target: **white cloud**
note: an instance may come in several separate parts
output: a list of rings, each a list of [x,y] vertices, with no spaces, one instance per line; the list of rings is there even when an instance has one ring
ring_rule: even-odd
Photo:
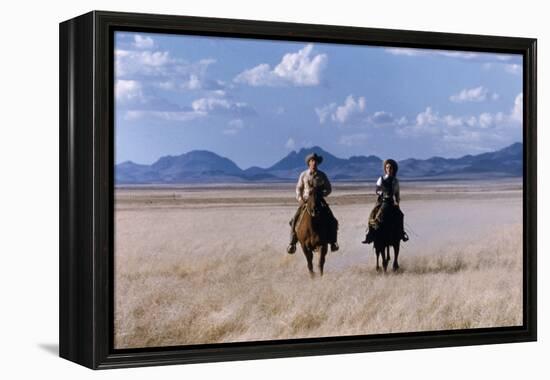
[[[522,73],[522,65],[518,64],[508,64],[506,65],[505,66],[505,71],[512,74],[517,75],[523,74]]]
[[[142,80],[146,80],[156,87],[167,90],[194,90],[199,89],[214,90],[218,90],[224,87],[224,83],[216,80],[207,80],[206,73],[209,66],[217,61],[213,59],[202,59],[196,62],[188,62],[178,58],[173,58],[168,51],[130,50],[125,50],[117,49],[115,52],[115,70],[116,78],[121,79],[133,79],[137,76]]]
[[[517,122],[522,122],[523,120],[523,95],[524,94],[520,93],[515,98],[513,107],[511,111],[511,119]]]
[[[434,125],[439,119],[439,118],[438,114],[433,111],[431,107],[427,107],[426,110],[418,114],[416,118],[416,124],[419,126],[425,126]]]
[[[183,82],[181,86],[184,89],[192,90],[199,89],[202,87],[201,82],[196,74],[191,74],[188,80]]]
[[[498,99],[498,94],[494,93],[490,94],[488,89],[482,86],[479,86],[474,88],[466,89],[461,90],[458,94],[451,95],[449,99],[453,102],[457,103],[472,102],[480,102],[484,101],[490,97],[490,98],[494,100]]]
[[[493,114],[485,112],[485,113],[480,114],[477,120],[477,124],[481,128],[487,128],[491,127],[498,126],[509,121],[509,117],[502,112],[498,112]]]
[[[230,109],[232,104],[226,99],[210,97],[208,98],[201,98],[196,100],[192,102],[192,108],[196,111],[211,111],[219,109]]]
[[[193,120],[207,115],[207,112],[198,111],[160,111],[138,110],[130,110],[125,112],[125,119],[128,120],[151,119],[160,119],[168,121],[172,121],[185,122]]]
[[[390,54],[394,55],[411,56],[417,56],[424,55],[428,54],[426,50],[407,48],[388,48],[384,50]]]
[[[334,102],[319,108],[314,108],[321,124],[325,123],[328,119],[341,124],[345,123],[350,120],[356,115],[363,113],[366,108],[366,101],[365,97],[358,97],[356,100],[352,95],[348,95],[342,105],[338,105]]]
[[[441,115],[430,107],[417,115],[416,122],[397,129],[397,134],[405,139],[413,137],[431,140],[440,152],[448,154],[467,151],[471,152],[491,150],[515,141],[521,137],[521,128],[518,128],[518,123],[521,123],[522,94],[518,94],[515,99],[514,105],[509,112],[498,112],[494,113],[484,112],[477,115]]]
[[[125,112],[125,120],[150,119],[159,119],[169,121],[176,121],[183,122],[205,117],[212,115],[220,115],[234,117],[228,124],[228,134],[235,133],[244,127],[244,121],[239,117],[246,116],[251,116],[255,114],[255,110],[246,103],[233,101],[224,97],[225,93],[222,92],[194,100],[189,106],[183,106],[168,102],[162,98],[152,97],[145,97],[141,98],[139,104],[134,102],[127,106]],[[136,87],[131,83],[134,81],[122,81],[123,85],[119,87],[120,96],[128,97]]]
[[[204,112],[210,114],[226,114],[238,116],[247,115],[253,115],[255,112],[246,102],[236,102],[223,97],[209,96],[210,97],[205,97],[194,100],[191,104],[191,108],[196,112]]]
[[[408,120],[405,116],[398,117],[394,116],[391,112],[383,111],[377,111],[365,119],[367,123],[376,127],[385,127],[383,128],[392,127],[398,127],[410,124]]]
[[[441,116],[436,112],[433,111],[431,107],[427,107],[426,110],[418,114],[416,118],[416,123],[412,125],[408,125],[400,130],[400,133],[406,135],[439,134],[444,134],[450,131],[457,131],[463,128],[480,128],[485,129],[490,127],[494,127],[512,123],[514,121],[513,112],[508,115],[502,112],[492,113],[484,112],[478,116],[468,115],[464,116],[448,115]]]
[[[388,112],[384,111],[376,111],[371,118],[372,121],[376,124],[387,124],[392,123],[394,119],[392,114]]]
[[[452,51],[448,50],[426,49],[402,48],[386,48],[385,51],[391,55],[412,57],[427,56],[437,56],[450,58],[467,61],[473,61],[501,63],[509,62],[517,58],[517,56],[491,53],[479,53],[467,51]],[[488,68],[491,66],[484,66],[484,68]]]
[[[237,75],[234,79],[235,82],[247,84],[253,86],[314,86],[320,84],[321,74],[327,63],[327,58],[326,54],[319,54],[312,56],[313,45],[310,43],[296,53],[288,53],[284,55],[280,63],[272,69],[270,65],[265,63],[244,71]]]
[[[206,80],[204,77],[204,73],[202,74],[192,73],[186,78],[184,78],[178,86],[174,85],[172,86],[173,90],[178,88],[184,90],[208,90],[212,92],[210,94],[223,96],[227,93],[223,90],[221,88],[225,87],[223,82],[221,81]]]
[[[498,54],[494,57],[499,61],[509,61],[514,58],[512,57],[514,56],[502,54]]]
[[[373,125],[377,127],[400,126],[408,124],[408,119],[404,116],[398,118],[394,116],[391,112],[381,111],[376,111],[373,115],[368,117],[367,121]]]
[[[148,66],[156,67],[163,66],[170,62],[171,60],[169,52],[165,51],[164,52],[158,51],[154,52],[144,51],[142,52],[132,52],[134,57],[138,60],[140,64]]]
[[[324,124],[330,116],[333,111],[337,106],[336,103],[332,103],[319,108],[315,108],[315,111],[318,117],[321,124]]]
[[[226,91],[222,90],[215,90],[210,93],[213,95],[219,96],[221,97],[226,96]]]
[[[124,80],[118,79],[115,84],[115,96],[118,101],[123,101],[142,100],[143,98],[142,87],[139,81],[131,80]]]
[[[347,146],[354,146],[363,145],[367,142],[368,138],[368,134],[364,133],[355,133],[357,134],[343,135],[341,136],[339,140],[339,144]]]
[[[436,51],[436,53],[442,56],[461,59],[467,60],[471,60],[479,57],[481,55],[476,53],[471,52],[457,51]]]
[[[356,101],[351,94],[346,99],[344,104],[336,108],[334,115],[335,121],[342,123],[346,122],[352,115],[358,113],[362,113],[365,109],[366,105],[366,101],[364,97],[359,97]]]
[[[402,126],[402,125],[406,125],[408,123],[408,119],[404,116],[400,117],[402,118],[397,119],[397,125]]]
[[[472,122],[473,121],[468,119],[466,120],[462,119],[464,118],[454,116],[452,115],[447,115],[442,118],[441,119],[442,123],[450,127],[455,127],[464,125],[465,123],[468,124],[468,122]]]
[[[252,86],[256,86],[269,85],[273,86],[277,84],[277,78],[272,73],[271,68],[269,64],[261,64],[253,68],[246,70],[239,74],[235,77],[234,81],[238,83],[245,83]]]
[[[225,129],[221,132],[226,135],[235,135],[241,131],[244,127],[244,123],[242,119],[232,119],[228,124],[228,128]]]
[[[285,148],[292,150],[295,149],[296,145],[295,140],[291,137],[290,137],[285,144]]]
[[[115,72],[117,78],[135,74],[150,75],[156,76],[165,74],[165,67],[174,62],[167,51],[155,51],[157,52],[147,51],[121,50],[115,50]]]
[[[471,52],[461,51],[451,51],[431,49],[425,49],[403,48],[388,48],[384,50],[390,54],[394,55],[409,56],[442,56],[446,57],[462,59],[467,60],[471,60],[479,57],[481,54]]]
[[[144,37],[138,34],[137,33],[134,37],[133,47],[134,46],[139,49],[149,49],[153,48],[154,44],[154,40],[150,37]]]
[[[504,60],[500,60],[500,61],[495,64],[496,63],[490,63],[490,62],[483,64],[483,69],[488,70],[496,68],[500,68],[504,70],[506,72],[510,74],[517,75],[521,75],[523,71],[523,67],[522,63],[505,63],[508,61]]]

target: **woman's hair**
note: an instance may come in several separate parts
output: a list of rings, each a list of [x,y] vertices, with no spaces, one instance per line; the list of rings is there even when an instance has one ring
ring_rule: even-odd
[[[398,171],[398,165],[396,161],[392,159],[387,159],[383,161],[383,165],[382,167],[385,174],[385,168],[387,164],[389,164],[391,165],[393,169],[394,175],[396,175]]]

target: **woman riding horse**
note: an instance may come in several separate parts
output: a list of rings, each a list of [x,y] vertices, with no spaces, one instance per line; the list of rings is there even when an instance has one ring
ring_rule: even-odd
[[[383,162],[384,175],[378,178],[376,185],[376,193],[378,196],[377,202],[369,217],[368,231],[365,240],[361,243],[368,244],[373,242],[377,231],[383,223],[385,218],[393,211],[398,219],[398,225],[400,229],[400,234],[401,238],[405,243],[409,238],[404,230],[403,223],[403,214],[399,207],[400,197],[399,181],[396,176],[398,170],[398,166],[396,161],[392,159],[388,159]]]

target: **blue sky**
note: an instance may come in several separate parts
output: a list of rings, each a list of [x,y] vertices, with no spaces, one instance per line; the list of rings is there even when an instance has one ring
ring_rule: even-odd
[[[522,56],[516,55],[313,43],[117,32],[115,38],[115,162],[132,161],[149,165],[164,155],[176,155],[199,149],[209,150],[231,159],[243,169],[252,166],[268,167],[293,150],[317,145],[340,157],[374,154],[382,158],[428,158],[432,156],[454,157],[499,149],[522,139]]]

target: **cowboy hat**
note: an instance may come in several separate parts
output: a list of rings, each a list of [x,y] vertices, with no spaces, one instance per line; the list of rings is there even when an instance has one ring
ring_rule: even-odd
[[[323,157],[318,155],[315,153],[311,153],[305,157],[305,163],[308,164],[311,159],[313,159],[318,163],[316,164],[321,164],[323,160]]]
[[[394,171],[394,177],[397,173],[398,169],[398,165],[396,161],[392,159],[387,159],[383,161],[383,163],[382,167],[385,174],[385,170],[386,164],[390,164],[393,167]]]

